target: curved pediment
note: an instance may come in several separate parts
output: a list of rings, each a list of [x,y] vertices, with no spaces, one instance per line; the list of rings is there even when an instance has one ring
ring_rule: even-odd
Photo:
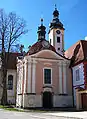
[[[41,58],[48,59],[61,60],[69,60],[59,54],[56,53],[50,50],[43,50],[31,56],[32,57]]]

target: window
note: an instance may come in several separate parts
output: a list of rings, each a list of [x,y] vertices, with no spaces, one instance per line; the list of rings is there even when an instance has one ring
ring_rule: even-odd
[[[50,40],[50,45],[51,43],[51,38]]]
[[[8,77],[8,90],[12,90],[13,88],[13,77],[14,76],[10,75]]]
[[[57,49],[60,50],[60,48]]]
[[[77,69],[76,72],[76,81],[79,81],[80,80],[79,69]]]
[[[57,37],[57,43],[60,43],[60,37]]]
[[[44,84],[51,84],[51,69],[44,69]]]

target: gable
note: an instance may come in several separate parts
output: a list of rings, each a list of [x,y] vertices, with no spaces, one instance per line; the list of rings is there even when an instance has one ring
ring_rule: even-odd
[[[40,58],[48,59],[59,60],[63,60],[67,61],[69,59],[66,59],[62,56],[50,50],[43,50],[39,52],[31,56],[31,57],[35,56],[33,57]]]
[[[79,41],[68,49],[65,53],[65,57],[69,58],[70,60],[71,58],[71,66],[72,66],[84,60],[84,53],[86,52],[86,48],[87,46],[84,47],[83,42],[86,46],[86,42],[85,44],[84,41],[81,40]],[[85,51],[84,49],[85,47]]]

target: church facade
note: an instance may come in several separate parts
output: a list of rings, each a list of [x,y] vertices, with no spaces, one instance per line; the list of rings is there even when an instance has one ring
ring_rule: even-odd
[[[59,17],[59,13],[56,7],[53,13],[53,19],[50,24],[49,33],[49,40],[48,42],[45,38],[46,30],[45,32],[46,28],[43,24],[43,19],[41,19],[41,24],[38,28],[38,38],[37,42],[32,45],[29,50],[24,57],[18,57],[17,60],[17,87],[16,106],[18,107],[29,108],[42,107],[46,108],[57,107],[72,107],[73,103],[72,88],[72,82],[71,69],[69,68],[70,62],[70,60],[64,56],[64,28],[62,23],[60,22]]]

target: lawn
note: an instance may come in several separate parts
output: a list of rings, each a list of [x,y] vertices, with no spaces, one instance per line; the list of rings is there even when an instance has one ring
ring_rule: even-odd
[[[11,106],[6,106],[0,105],[0,108],[3,109],[11,111],[16,111],[23,112],[23,110],[18,109]]]

